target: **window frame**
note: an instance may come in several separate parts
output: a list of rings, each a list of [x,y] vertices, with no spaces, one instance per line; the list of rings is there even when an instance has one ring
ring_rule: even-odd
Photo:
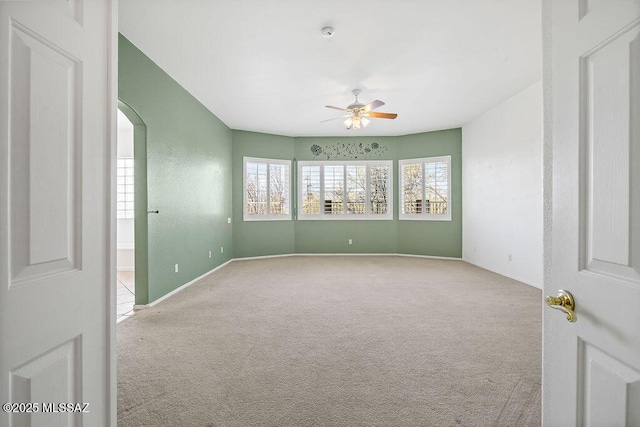
[[[116,218],[119,219],[135,219],[135,161],[134,157],[118,157],[116,163]],[[128,183],[127,181],[128,177],[132,179],[133,183]],[[121,202],[124,206],[121,210],[119,207]],[[127,204],[131,204],[131,208],[127,208]],[[132,200],[127,200],[129,195]],[[121,186],[123,191],[119,191]],[[131,187],[130,191],[127,189]],[[126,173],[130,171],[130,174]]]
[[[296,185],[297,207],[297,220],[311,220],[328,221],[343,220],[348,221],[361,220],[365,221],[376,220],[382,221],[393,220],[394,210],[394,193],[393,189],[394,169],[394,164],[393,160],[356,160],[332,161],[311,160],[309,161],[297,161],[297,175],[298,179]],[[347,203],[346,197],[343,197],[343,213],[337,214],[326,214],[323,203],[326,186],[324,179],[325,173],[325,166],[343,166],[343,179],[344,191],[346,194],[347,188],[347,166],[362,166],[364,165],[366,169],[365,178],[365,214],[349,214],[346,207]],[[302,210],[303,190],[302,168],[305,166],[320,166],[320,199],[321,203],[318,214],[303,214]],[[387,189],[387,196],[388,200],[387,205],[389,211],[385,214],[375,214],[371,212],[371,199],[370,195],[371,179],[371,167],[376,166],[387,166],[389,169]]]
[[[250,157],[245,156],[243,159],[243,203],[242,207],[243,213],[243,221],[251,222],[258,221],[284,221],[292,219],[292,177],[291,160]],[[270,168],[271,165],[283,165],[287,167],[288,176],[286,202],[287,214],[278,214],[268,213],[264,215],[248,214],[246,209],[247,205],[247,163],[258,163],[265,164],[267,168],[267,208],[270,208],[271,191],[270,186],[271,175]]]
[[[402,159],[398,161],[399,203],[398,210],[400,220],[437,221],[452,221],[452,201],[451,196],[452,188],[451,155],[445,156],[438,156],[409,159]],[[422,209],[420,213],[403,213],[405,196],[404,189],[404,183],[403,166],[406,165],[420,164],[422,169],[422,200],[426,199],[425,165],[429,163],[437,163],[445,161],[447,165],[447,214],[428,214],[426,209]]]

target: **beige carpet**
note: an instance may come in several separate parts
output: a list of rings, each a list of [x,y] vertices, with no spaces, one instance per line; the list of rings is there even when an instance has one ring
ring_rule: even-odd
[[[140,312],[118,325],[118,426],[165,426],[540,426],[541,332],[541,291],[463,262],[390,256],[332,257],[292,257],[234,262],[154,307]]]

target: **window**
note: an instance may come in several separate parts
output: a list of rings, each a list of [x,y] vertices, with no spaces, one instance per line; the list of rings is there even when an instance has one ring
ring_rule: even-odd
[[[302,161],[298,163],[299,202],[298,219],[337,219],[346,220],[357,219],[386,220],[393,219],[392,200],[392,161],[360,161],[350,162],[328,161]]]
[[[134,218],[134,158],[118,158],[117,161],[117,218]]]
[[[291,219],[290,210],[290,161],[244,157],[244,221],[281,220]]]
[[[400,219],[433,220],[451,220],[451,207],[450,203],[451,193],[451,174],[450,170],[451,156],[399,160],[400,174],[400,191],[401,195],[400,206]]]

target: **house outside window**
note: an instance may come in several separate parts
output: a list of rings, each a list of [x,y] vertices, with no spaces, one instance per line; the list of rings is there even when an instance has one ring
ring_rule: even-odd
[[[299,161],[298,166],[298,219],[305,220],[389,220],[393,219],[392,181],[393,171],[392,161]]]
[[[400,220],[451,220],[451,156],[441,156],[425,158],[399,160],[399,167],[400,183],[399,187],[400,195]]]
[[[291,220],[290,206],[291,164],[290,160],[269,159],[244,157],[243,202],[243,221]]]

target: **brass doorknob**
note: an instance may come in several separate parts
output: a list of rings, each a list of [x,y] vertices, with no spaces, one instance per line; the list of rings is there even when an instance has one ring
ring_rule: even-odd
[[[560,310],[567,314],[567,320],[570,322],[576,322],[575,307],[575,302],[573,297],[571,293],[567,291],[563,290],[558,290],[556,296],[546,296],[546,303],[552,308]]]

